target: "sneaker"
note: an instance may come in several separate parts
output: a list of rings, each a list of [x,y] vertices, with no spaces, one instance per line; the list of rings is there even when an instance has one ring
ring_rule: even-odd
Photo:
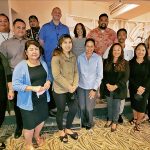
[[[122,124],[123,122],[123,120],[122,115],[119,115],[118,123]]]

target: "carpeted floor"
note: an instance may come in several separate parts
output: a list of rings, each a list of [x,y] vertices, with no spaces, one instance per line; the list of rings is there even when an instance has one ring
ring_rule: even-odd
[[[36,148],[36,150],[150,150],[150,125],[147,121],[141,125],[143,130],[139,132],[138,131],[134,132],[133,127],[133,125],[130,125],[126,119],[123,125],[118,125],[117,131],[116,132],[112,132],[111,133],[110,128],[104,128],[105,121],[97,119],[96,118],[94,128],[90,130],[81,129],[77,130],[79,136],[78,140],[74,140],[69,137],[69,142],[66,144],[60,142],[58,133],[56,132],[49,131],[51,130],[47,128],[42,130],[44,131],[42,132],[48,132],[44,135],[46,136],[46,141],[44,145],[44,146]],[[7,142],[6,140],[7,146],[6,150],[25,150],[24,145],[24,141],[23,137],[22,137],[18,139],[17,140],[12,137],[14,136],[9,134],[12,134],[14,130],[14,126],[13,125],[8,127],[7,126],[3,127],[3,134],[7,135],[8,137]]]

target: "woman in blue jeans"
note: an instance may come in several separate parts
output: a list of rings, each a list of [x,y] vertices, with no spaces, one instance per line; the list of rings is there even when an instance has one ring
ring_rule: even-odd
[[[111,46],[108,57],[104,62],[104,76],[103,80],[104,92],[105,95],[107,100],[108,114],[108,120],[106,124],[105,123],[105,127],[110,127],[111,125],[111,131],[113,132],[116,130],[118,121],[120,108],[120,104],[121,100],[126,98],[127,94],[127,90],[126,83],[129,77],[129,67],[128,62],[124,59],[123,54],[123,50],[122,46],[118,43],[116,43]]]
[[[86,127],[86,129],[90,129],[93,125],[93,109],[95,105],[96,92],[101,83],[101,81],[103,77],[103,67],[102,58],[94,52],[95,46],[95,40],[90,38],[85,41],[85,45],[86,51],[79,56],[77,61],[78,63],[79,81],[79,86],[77,90],[79,103],[81,111],[81,117],[82,127]]]

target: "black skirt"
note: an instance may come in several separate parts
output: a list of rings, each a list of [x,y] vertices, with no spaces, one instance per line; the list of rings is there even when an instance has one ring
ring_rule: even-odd
[[[21,113],[23,122],[23,128],[26,129],[30,130],[35,128],[38,125],[44,121],[48,118],[48,106],[47,102],[43,103],[39,103],[38,105],[34,106],[34,107],[32,111],[29,111],[21,109]]]
[[[147,105],[147,101],[149,96],[149,93],[145,92],[142,96],[144,97],[140,100],[136,100],[134,96],[134,94],[135,94],[137,93],[131,94],[130,93],[131,103],[131,108],[138,112],[145,113]]]
[[[44,121],[48,118],[48,110],[47,95],[45,91],[42,95],[41,94],[38,98],[35,92],[32,92],[32,98],[33,110],[31,111],[21,109],[21,113],[23,122],[23,128],[26,129],[30,130],[35,128],[38,125]],[[41,65],[34,67],[30,67],[28,66],[31,82],[31,85],[34,86],[43,86],[45,84],[47,75],[45,70],[44,69],[42,65]]]

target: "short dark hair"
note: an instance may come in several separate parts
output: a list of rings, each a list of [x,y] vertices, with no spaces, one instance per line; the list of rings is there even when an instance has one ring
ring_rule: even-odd
[[[15,26],[16,22],[21,22],[25,24],[26,26],[26,24],[22,19],[18,18],[13,21],[13,26]]]
[[[102,13],[101,15],[100,13],[99,20],[101,17],[105,17],[104,16],[108,18],[108,15],[106,13]]]
[[[85,42],[85,47],[87,43],[88,42],[90,41],[94,43],[95,46],[95,40],[92,38],[87,38]]]
[[[81,23],[77,23],[75,26],[74,31],[75,37],[78,37],[77,30],[77,26],[80,25],[81,25],[83,33],[83,38],[87,37],[86,36],[86,31],[85,26]]]
[[[29,59],[28,58],[26,54],[26,51],[29,47],[30,45],[34,45],[39,48],[40,53],[40,57],[43,53],[43,49],[39,42],[38,42],[34,40],[28,40],[28,42],[27,40],[25,44],[24,55],[25,59]]]
[[[117,32],[117,37],[120,31],[121,33],[122,31],[126,33],[127,35],[127,30],[124,28],[120,28]]]
[[[29,21],[32,19],[36,19],[38,22],[38,18],[34,15],[30,15],[32,16],[29,16]]]
[[[3,13],[1,13],[0,16],[3,16],[7,18],[7,19],[9,23],[9,19],[7,15]]]

